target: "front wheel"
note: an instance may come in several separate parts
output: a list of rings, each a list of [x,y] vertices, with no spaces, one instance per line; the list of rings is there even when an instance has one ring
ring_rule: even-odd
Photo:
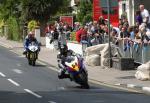
[[[88,82],[88,77],[86,72],[84,71],[83,71],[75,77],[75,82],[76,82],[82,86],[84,88],[89,89],[90,88]]]
[[[28,60],[28,64],[34,66],[35,66],[35,61],[33,60]]]
[[[30,60],[28,60],[28,64],[31,65],[32,65],[32,61]]]
[[[32,61],[32,66],[35,66],[35,60]]]
[[[35,66],[35,63],[38,55],[36,54],[38,53],[29,53],[28,56],[28,64],[34,66]]]

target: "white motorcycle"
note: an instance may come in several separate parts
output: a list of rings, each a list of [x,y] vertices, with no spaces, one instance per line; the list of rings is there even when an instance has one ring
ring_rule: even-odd
[[[36,59],[38,58],[38,54],[39,50],[38,51],[38,46],[35,42],[31,42],[28,47],[28,50],[26,56],[28,60],[29,65],[35,66]]]

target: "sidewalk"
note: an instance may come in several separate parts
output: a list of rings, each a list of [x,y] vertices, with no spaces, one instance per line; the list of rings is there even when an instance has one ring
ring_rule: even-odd
[[[89,76],[89,80],[93,82],[97,82],[108,85],[123,87],[131,89],[136,90],[142,91],[150,93],[150,81],[143,81],[137,80],[134,76],[136,70],[124,71],[122,71],[112,68],[109,69],[98,66],[93,67],[89,66],[86,66],[88,71]],[[48,49],[44,46],[41,47],[41,52],[39,54],[39,60],[40,60],[49,64],[54,67],[57,67],[57,61],[56,59],[57,51]],[[10,49],[16,52],[20,55],[22,55],[23,47],[23,43],[19,43],[15,41],[11,41],[4,39],[6,38],[0,37],[0,45],[1,45]]]

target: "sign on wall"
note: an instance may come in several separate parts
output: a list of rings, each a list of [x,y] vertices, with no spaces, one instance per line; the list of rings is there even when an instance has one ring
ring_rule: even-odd
[[[64,23],[66,23],[73,28],[73,16],[60,16],[60,21]]]

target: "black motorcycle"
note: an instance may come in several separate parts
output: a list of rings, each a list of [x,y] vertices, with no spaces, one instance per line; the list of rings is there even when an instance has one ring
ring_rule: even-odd
[[[38,57],[38,53],[39,49],[38,51],[38,46],[35,42],[31,42],[28,47],[28,50],[26,56],[28,60],[29,65],[35,66],[36,61]]]

